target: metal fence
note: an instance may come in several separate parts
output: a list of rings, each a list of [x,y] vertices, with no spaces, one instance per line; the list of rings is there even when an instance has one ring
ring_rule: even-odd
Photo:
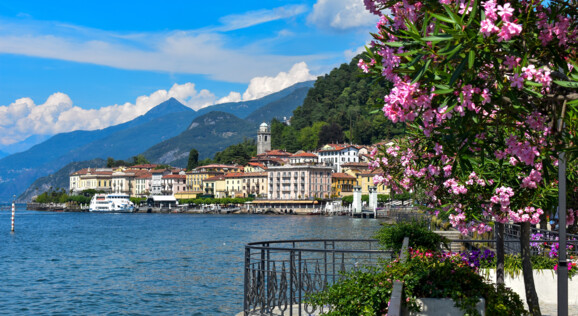
[[[306,304],[305,299],[308,294],[321,291],[341,278],[343,272],[348,272],[364,266],[374,266],[383,260],[391,260],[394,256],[392,252],[380,250],[376,240],[326,239],[322,240],[299,240],[271,241],[251,243],[245,246],[244,315],[314,315],[320,312],[319,308]]]

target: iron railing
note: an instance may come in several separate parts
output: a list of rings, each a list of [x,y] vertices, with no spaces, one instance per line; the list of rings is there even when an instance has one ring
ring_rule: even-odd
[[[380,250],[377,240],[329,239],[319,240],[294,240],[255,242],[245,246],[244,297],[244,315],[314,315],[320,312],[323,307],[316,307],[307,304],[305,299],[308,294],[319,292],[340,279],[344,273],[365,266],[374,266],[383,260],[391,260],[394,256],[393,252]]]

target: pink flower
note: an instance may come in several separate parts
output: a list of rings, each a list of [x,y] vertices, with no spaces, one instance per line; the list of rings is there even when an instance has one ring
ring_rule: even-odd
[[[502,26],[498,34],[498,42],[505,41],[509,41],[513,36],[518,35],[520,34],[522,30],[522,26],[519,24],[517,24],[505,21],[502,25]]]
[[[483,5],[485,12],[486,18],[491,20],[492,21],[496,21],[498,16],[497,17],[496,10],[496,4],[495,0],[490,0],[485,2],[484,1]]]
[[[491,19],[486,19],[482,21],[481,22],[481,26],[480,31],[485,37],[489,37],[492,33],[497,33],[499,32],[499,28],[495,26]]]
[[[521,90],[522,88],[523,90],[524,80],[521,76],[517,75],[519,74],[514,74],[514,76],[510,78],[512,83],[511,82],[511,87],[515,87]]]
[[[363,70],[364,73],[369,73],[369,66],[363,59],[359,59],[358,63],[358,67]]]
[[[510,20],[513,15],[514,10],[511,6],[510,3],[505,3],[504,6],[502,6],[498,5],[498,14],[502,19],[504,21],[510,21]]]
[[[507,65],[509,70],[511,70],[519,65],[519,63],[521,60],[521,58],[520,57],[512,56],[505,56],[505,59],[504,64]]]

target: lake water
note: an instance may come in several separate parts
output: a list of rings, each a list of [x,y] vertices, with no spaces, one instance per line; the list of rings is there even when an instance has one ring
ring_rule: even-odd
[[[379,220],[342,217],[238,215],[56,213],[16,210],[15,234],[10,232],[10,211],[2,210],[0,214],[0,310],[1,314],[36,315],[43,314],[58,315],[233,315],[242,310],[244,245],[250,242],[272,240],[326,238],[370,238],[379,226]]]

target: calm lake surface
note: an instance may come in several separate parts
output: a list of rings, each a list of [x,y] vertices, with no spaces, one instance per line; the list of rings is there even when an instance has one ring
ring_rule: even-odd
[[[2,210],[0,214],[0,314],[37,315],[42,314],[61,315],[234,315],[242,310],[244,245],[250,242],[270,240],[328,238],[370,238],[379,226],[379,220],[342,217],[238,215],[55,213],[20,210],[16,213],[15,233],[10,233],[10,211]]]

